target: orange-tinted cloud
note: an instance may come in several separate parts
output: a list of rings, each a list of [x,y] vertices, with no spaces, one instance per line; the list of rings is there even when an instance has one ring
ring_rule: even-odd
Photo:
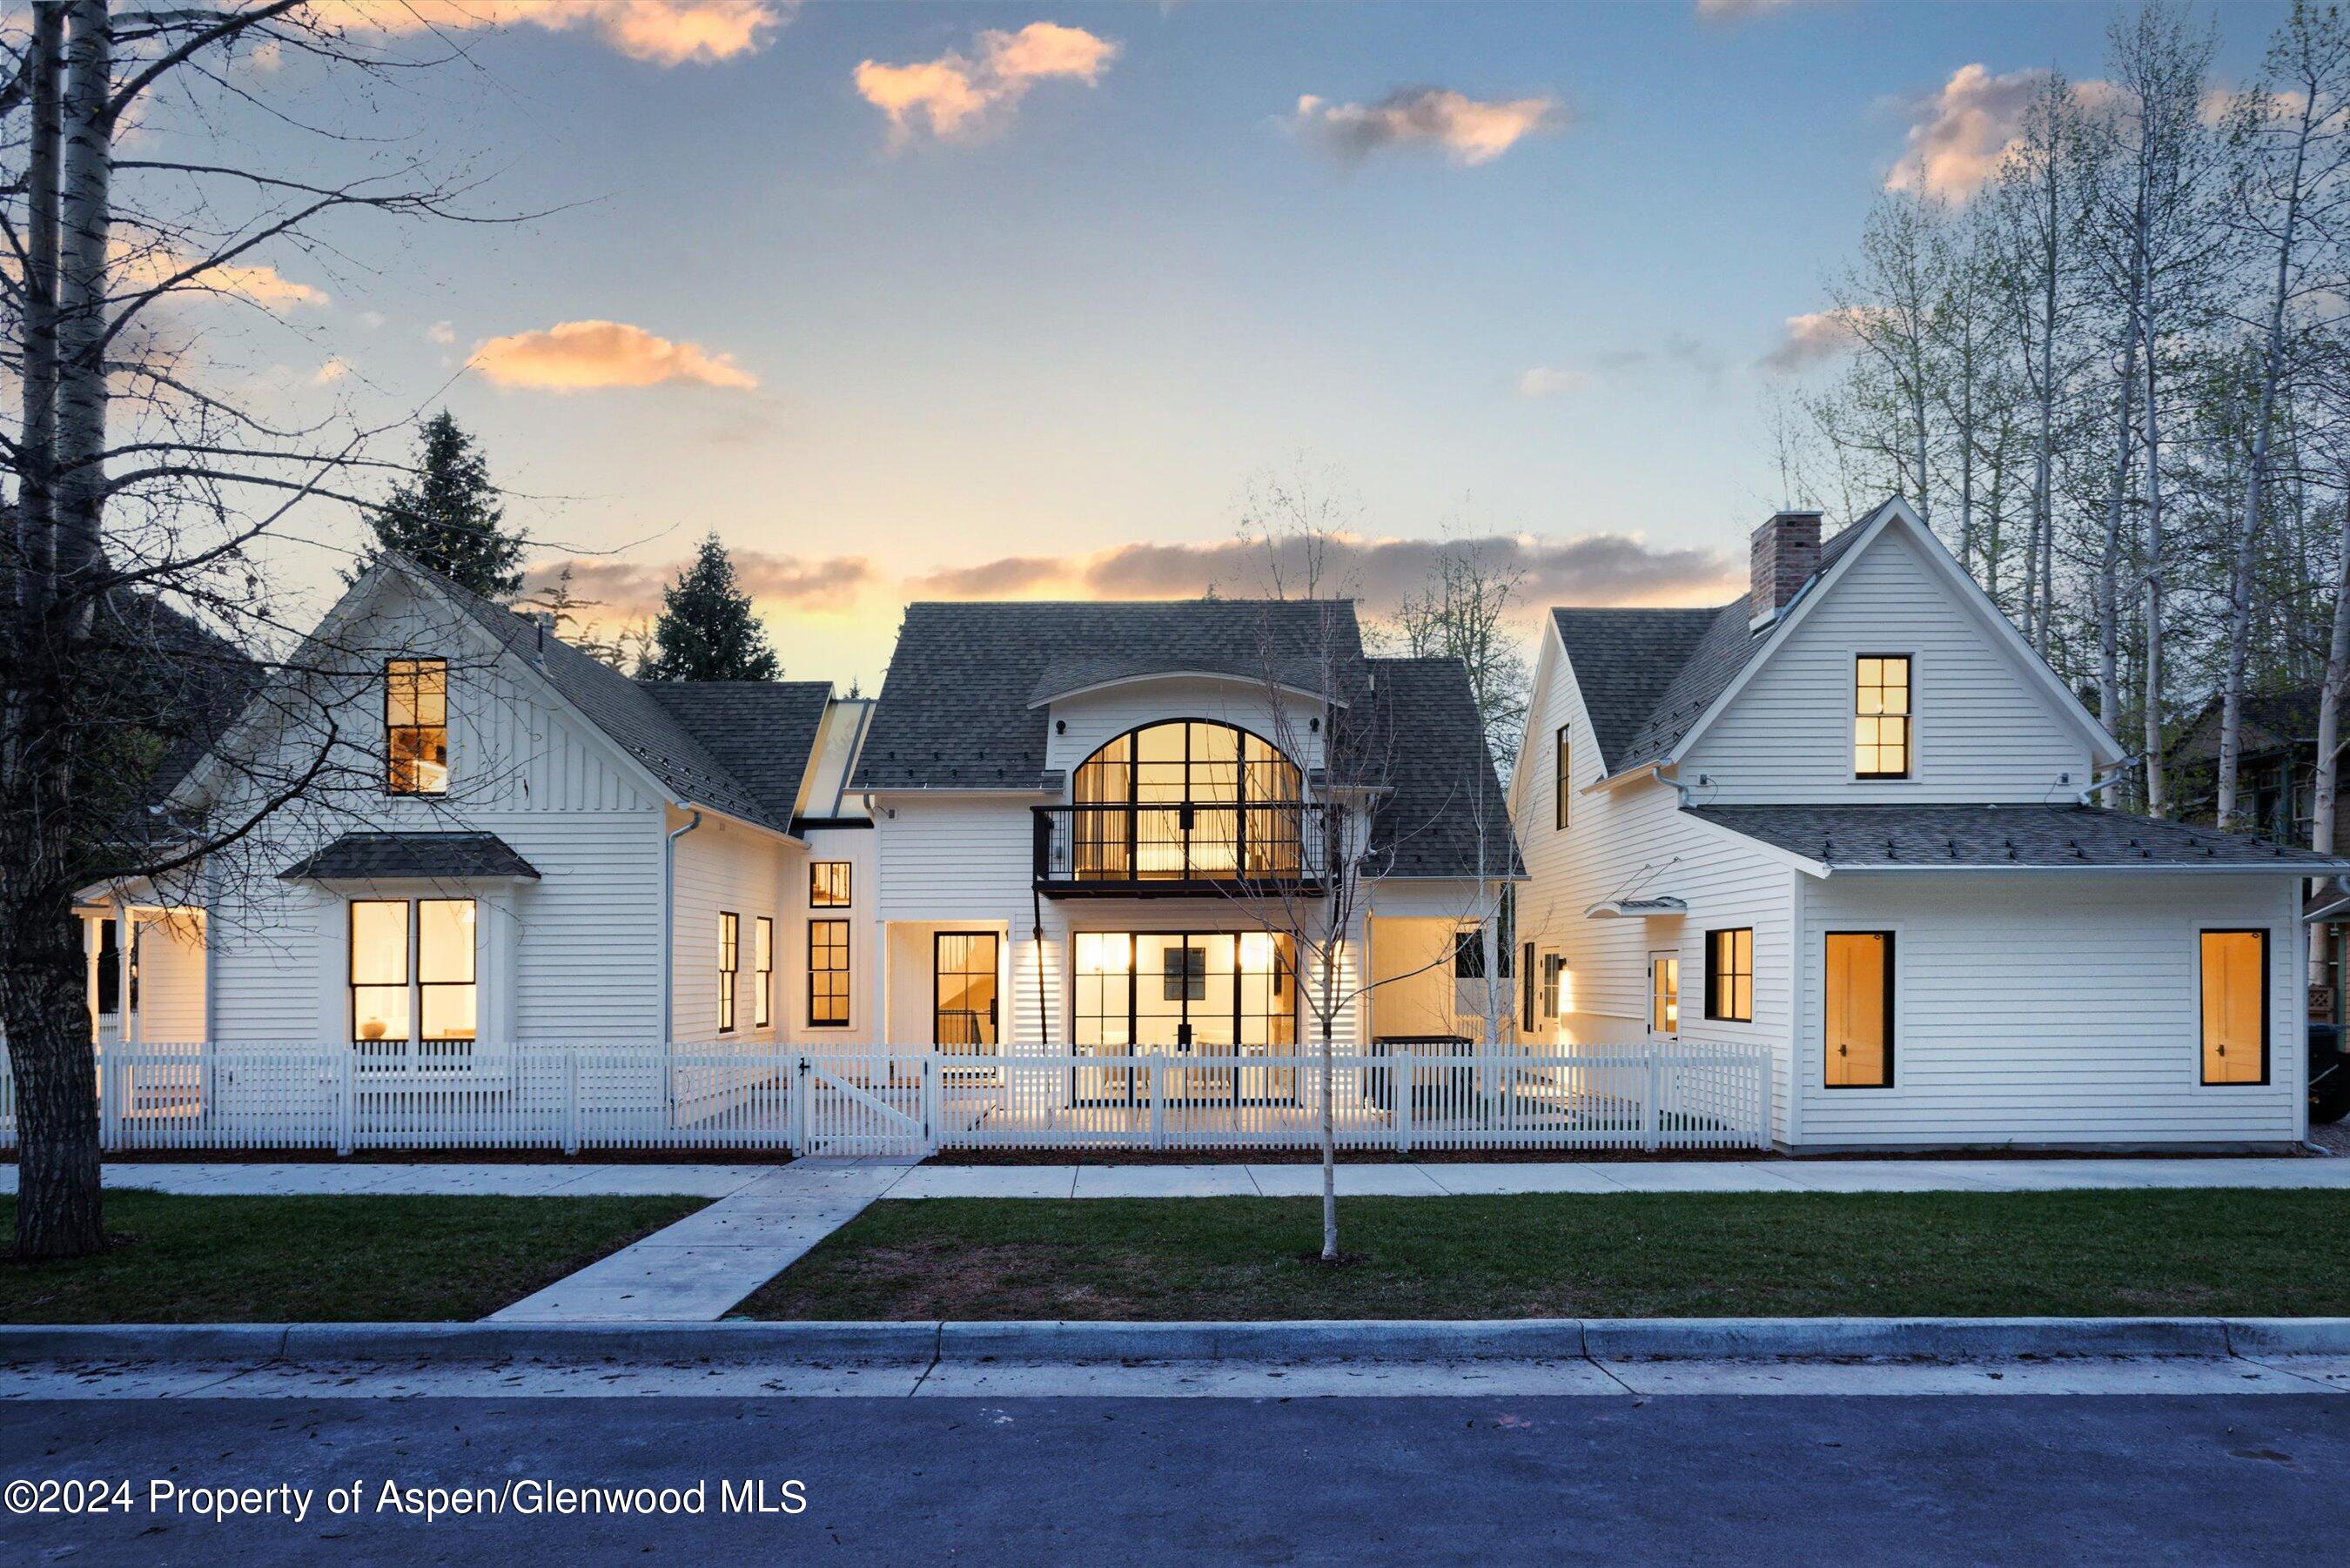
[[[755,377],[739,366],[731,354],[712,352],[691,341],[672,341],[634,325],[603,320],[581,320],[484,340],[473,348],[469,363],[496,385],[567,392],[609,388],[635,388],[679,381],[725,389],[751,389],[759,385]]]
[[[1492,161],[1527,136],[1562,127],[1568,118],[1560,101],[1546,96],[1481,102],[1455,90],[1424,87],[1401,89],[1373,104],[1335,104],[1310,94],[1299,98],[1292,124],[1300,133],[1344,161],[1356,162],[1378,151],[1398,146],[1424,145],[1440,148],[1457,163],[1471,166]]]
[[[322,289],[288,278],[269,265],[231,263],[208,267],[172,287],[173,296],[184,299],[205,294],[241,300],[282,315],[296,307],[328,306],[330,296]],[[137,291],[152,288],[202,263],[203,257],[182,254],[159,245],[135,246],[119,239],[110,247],[115,286]]]
[[[1939,91],[1913,105],[1918,115],[1907,134],[1907,151],[1885,181],[1887,188],[1964,201],[1996,174],[2002,159],[2018,140],[2027,108],[2049,78],[2045,69],[2031,68],[1994,77],[1981,64],[1969,64],[1957,69]]]
[[[1787,317],[1784,335],[1782,342],[1757,362],[1760,369],[1777,374],[1791,374],[1851,351],[1859,343],[1859,327],[1864,322],[1850,309],[1832,309]]]
[[[553,31],[591,29],[606,45],[631,57],[666,66],[722,61],[758,50],[796,7],[797,0],[313,0],[307,13],[317,21],[355,31],[398,35],[421,32],[457,31],[524,23]]]
[[[914,133],[919,124],[938,139],[969,136],[1010,113],[1035,82],[1060,78],[1095,85],[1122,46],[1076,27],[1039,21],[1011,34],[993,29],[978,35],[976,57],[952,50],[932,60],[895,65],[867,59],[857,67],[853,78],[859,95],[889,116],[893,136],[901,140]]]
[[[738,585],[762,607],[805,613],[840,613],[851,607],[859,593],[879,578],[869,560],[852,556],[811,558],[736,550],[733,554]],[[665,590],[691,563],[682,560],[663,564],[635,563],[607,558],[575,558],[544,561],[527,567],[524,577],[526,596],[550,588],[568,566],[570,593],[585,605],[585,618],[591,621],[629,623],[659,613]]]

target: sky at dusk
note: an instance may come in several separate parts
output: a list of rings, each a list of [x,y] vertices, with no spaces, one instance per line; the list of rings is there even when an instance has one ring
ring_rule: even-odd
[[[1806,322],[1887,181],[1924,182],[1960,200],[2003,142],[2033,69],[2098,74],[2106,6],[1818,3],[1548,5],[790,5],[782,0],[414,0],[461,58],[358,104],[310,61],[270,55],[238,67],[258,99],[312,123],[402,127],[399,150],[314,142],[255,114],[215,123],[279,161],[425,156],[481,182],[467,201],[515,224],[339,224],[328,247],[269,254],[250,283],[265,320],[236,337],[235,371],[299,409],[380,425],[444,403],[479,437],[545,561],[577,553],[584,587],[633,611],[708,528],[736,551],[792,676],[875,683],[903,603],[921,597],[1161,597],[1250,584],[1233,532],[1251,477],[1301,469],[1359,503],[1361,588],[1375,602],[1416,576],[1440,534],[1517,535],[1544,602],[1717,603],[1742,571],[1745,534],[1779,499],[1762,404],[1827,348]],[[2282,7],[2222,7],[2220,73],[2250,75]],[[348,509],[311,515],[309,536],[348,550],[359,531]],[[288,580],[332,582],[328,551],[283,549]],[[345,0],[360,21],[387,21],[376,0]],[[185,135],[167,105],[147,136]]]

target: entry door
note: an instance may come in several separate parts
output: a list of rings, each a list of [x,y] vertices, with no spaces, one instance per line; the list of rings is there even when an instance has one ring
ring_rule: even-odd
[[[1649,989],[1648,1035],[1654,1039],[1675,1039],[1678,1035],[1679,1014],[1679,962],[1677,951],[1660,950],[1650,953],[1648,961]]]
[[[936,935],[934,951],[934,1040],[941,1047],[977,1054],[991,1054],[999,1043],[999,936],[993,932],[941,932]]]

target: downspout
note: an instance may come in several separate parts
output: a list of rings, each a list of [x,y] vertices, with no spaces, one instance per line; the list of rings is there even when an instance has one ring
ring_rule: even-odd
[[[1040,1045],[1050,1046],[1049,1008],[1045,973],[1041,914],[1041,895],[1032,885],[1032,936],[1037,966],[1037,985],[1039,999]]]
[[[665,1052],[673,1045],[674,929],[675,851],[678,839],[698,828],[703,819],[701,811],[680,802],[673,804],[689,814],[690,821],[666,835],[662,872],[660,954],[660,981],[661,1046]]]

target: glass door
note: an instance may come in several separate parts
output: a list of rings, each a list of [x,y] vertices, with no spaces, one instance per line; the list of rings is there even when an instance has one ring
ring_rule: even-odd
[[[1295,1070],[1233,1066],[1229,1058],[1290,1054],[1295,1044],[1295,998],[1291,945],[1286,937],[1266,932],[1077,933],[1072,1038],[1076,1054],[1164,1053],[1170,1059],[1165,1086],[1170,1098],[1295,1100],[1297,1091]],[[1077,1070],[1076,1091],[1081,1099],[1148,1097],[1139,1075],[1109,1068]],[[1191,1065],[1191,1057],[1225,1058],[1214,1065]]]
[[[1679,1019],[1679,957],[1677,951],[1656,951],[1649,954],[1649,1036],[1655,1039],[1667,1040],[1678,1038]]]
[[[992,1054],[999,1041],[999,936],[993,932],[939,932],[934,939],[934,1041],[941,1049],[972,1054]]]

